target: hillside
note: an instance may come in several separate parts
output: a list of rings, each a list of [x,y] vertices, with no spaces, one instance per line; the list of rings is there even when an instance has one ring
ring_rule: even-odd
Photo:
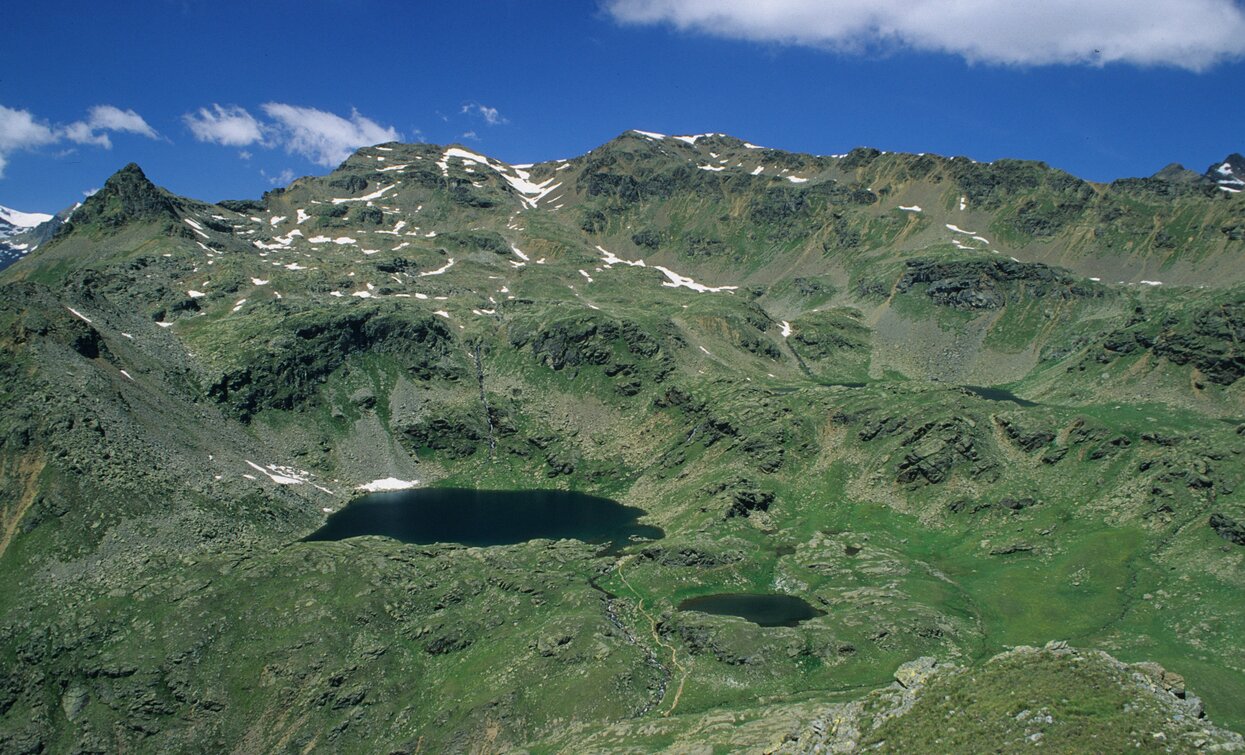
[[[1245,721],[1245,497],[1245,207],[1232,157],[1202,175],[1173,166],[1150,178],[1091,184],[1039,163],[856,151],[828,158],[770,150],[725,135],[669,136],[631,131],[577,159],[514,167],[458,146],[389,143],[359,150],[328,176],[301,178],[258,199],[205,203],[161,190],[134,164],[119,170],[45,244],[0,274],[0,580],[0,751],[575,751],[709,747],[803,751],[815,746],[1012,750],[1042,739],[1055,751],[1075,751],[1092,730],[1105,745],[1180,751],[1240,747]],[[577,490],[643,509],[651,536],[611,549],[569,538],[479,547],[370,538],[304,541],[369,485],[434,487]],[[790,627],[678,608],[713,593],[776,593],[804,600],[817,614]],[[958,716],[964,723],[934,742],[930,723]]]

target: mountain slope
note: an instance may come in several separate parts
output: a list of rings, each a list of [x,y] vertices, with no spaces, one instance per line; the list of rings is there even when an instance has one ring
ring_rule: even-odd
[[[38,213],[27,213],[0,206],[0,271],[39,245],[43,239],[34,239],[33,236],[42,236],[42,229],[46,228],[55,216]]]
[[[719,743],[722,716],[809,721],[891,684],[900,665],[926,655],[980,670],[1007,648],[1064,639],[1132,662],[1155,661],[1188,679],[1216,721],[1245,724],[1242,581],[1245,290],[1233,226],[1245,210],[1241,197],[1171,169],[1153,178],[1092,185],[1039,164],[858,151],[834,158],[781,153],[718,134],[676,138],[631,131],[577,159],[518,167],[454,146],[388,144],[362,149],[327,176],[301,179],[260,199],[209,204],[169,194],[128,165],[83,204],[53,239],[0,275],[0,397],[0,579],[0,652],[8,661],[0,707],[0,749],[478,750],[571,748],[620,736],[640,749]],[[643,508],[665,536],[610,552],[571,539],[479,548],[408,545],[377,537],[301,542],[366,484],[391,478],[439,486],[578,489]],[[774,592],[802,598],[823,613],[791,628],[678,609],[684,599],[719,592]],[[1052,689],[1044,659],[1002,664],[1008,685]],[[1083,713],[1115,738],[1137,722],[1104,709]],[[1146,700],[1113,670],[1099,699]],[[913,741],[937,705],[894,727],[896,741]]]

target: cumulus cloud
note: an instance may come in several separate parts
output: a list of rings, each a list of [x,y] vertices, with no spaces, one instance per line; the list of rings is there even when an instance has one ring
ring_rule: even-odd
[[[1,177],[9,155],[16,151],[34,149],[67,140],[79,144],[111,148],[110,132],[121,132],[137,134],[151,138],[159,138],[158,134],[142,117],[132,110],[125,110],[109,105],[99,105],[90,109],[86,119],[61,126],[53,126],[39,120],[27,110],[13,109],[0,105],[0,175]]]
[[[497,108],[483,105],[483,104],[473,102],[462,105],[460,114],[477,115],[483,119],[489,126],[502,125],[509,123],[508,119],[502,116]]]
[[[112,145],[111,140],[107,133],[96,133],[86,121],[77,121],[61,128],[60,135],[72,142],[79,144],[99,146],[109,150]]]
[[[123,110],[111,105],[99,105],[91,108],[86,119],[74,122],[61,128],[60,133],[66,139],[75,143],[99,146],[109,150],[112,145],[108,132],[119,132],[130,133],[157,140],[160,136],[141,116],[131,109]]]
[[[88,122],[93,128],[102,130],[126,132],[144,136],[153,139],[160,138],[157,133],[141,116],[131,109],[123,110],[111,105],[101,105],[90,108]]]
[[[696,0],[605,0],[606,11],[619,22],[634,24],[669,24],[679,29],[730,38],[808,46],[850,53],[903,48],[959,55],[972,62],[1013,65],[1093,64],[1119,63],[1174,66],[1197,71],[1245,55],[1245,12],[1235,0],[1042,0],[1028,3],[1014,0]]]
[[[299,154],[320,165],[334,167],[345,159],[357,148],[401,139],[401,134],[393,127],[384,127],[354,110],[348,119],[332,113],[312,108],[270,102],[262,106],[264,113],[273,120],[280,139],[290,153]]]
[[[286,168],[276,175],[271,175],[262,169],[260,171],[261,176],[267,179],[271,185],[278,186],[287,186],[294,181],[296,175],[292,169]]]
[[[183,121],[198,141],[238,147],[246,146],[262,142],[265,137],[263,125],[244,108],[237,106],[222,106],[214,103],[210,108],[201,108],[195,113],[189,113],[183,116]]]
[[[0,105],[0,176],[3,176],[4,169],[7,164],[7,156],[14,151],[32,149],[53,143],[57,140],[54,132],[49,126],[36,120],[29,111],[13,109]]]

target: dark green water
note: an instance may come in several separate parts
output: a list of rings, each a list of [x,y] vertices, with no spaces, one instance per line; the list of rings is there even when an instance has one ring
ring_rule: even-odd
[[[1039,405],[1038,403],[1025,399],[1019,397],[1006,389],[994,387],[968,386],[962,386],[963,389],[984,399],[995,401],[1002,401],[1011,402],[1023,407],[1034,407]]]
[[[780,626],[793,627],[803,621],[825,614],[802,599],[794,596],[773,594],[727,593],[695,597],[683,601],[677,606],[680,611],[694,611],[711,614],[737,616],[764,627]]]
[[[422,488],[404,491],[366,495],[330,516],[321,529],[307,537],[306,541],[332,541],[367,535],[380,535],[415,544],[456,543],[471,546],[488,546],[514,544],[536,539],[577,539],[591,543],[608,543],[613,551],[627,544],[632,538],[657,539],[665,535],[661,528],[639,524],[636,520],[645,513],[642,509],[625,506],[609,499],[566,491],[492,491],[451,488]]]

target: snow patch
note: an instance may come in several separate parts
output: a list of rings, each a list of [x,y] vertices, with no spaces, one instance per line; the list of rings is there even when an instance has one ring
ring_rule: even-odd
[[[300,485],[306,483],[306,479],[300,476],[296,476],[292,473],[295,471],[284,467],[270,466],[271,472],[263,467],[249,460],[244,460],[247,465],[269,477],[274,483],[284,485]]]
[[[654,132],[650,132],[637,129],[633,129],[632,132],[653,140],[662,140],[667,137],[663,134]]]
[[[661,272],[668,278],[668,282],[663,282],[661,286],[674,288],[683,287],[702,293],[713,293],[737,290],[738,286],[727,286],[711,287],[698,283],[692,279],[681,275],[661,266],[655,266],[655,269]]]
[[[599,245],[595,248],[603,254],[604,267],[609,267],[615,264],[623,264],[635,267],[647,267],[643,259],[634,261],[623,259],[610,252]]]
[[[415,487],[419,484],[419,480],[413,480],[407,481],[392,477],[388,477],[357,486],[356,490],[372,493],[403,490]]]
[[[70,307],[66,307],[67,310],[73,314],[73,315],[90,324],[93,322],[91,320],[78,311]]]
[[[691,135],[675,136],[672,138],[694,146],[699,139],[707,137],[718,136],[722,136],[722,134],[710,133],[705,133],[703,134]]]
[[[367,195],[355,198],[334,198],[331,200],[334,205],[351,202],[357,202],[374,200],[380,198],[387,192],[398,186],[396,183],[380,189]]]
[[[911,206],[899,206],[898,210],[917,213],[923,212],[922,208],[918,205]]]
[[[19,228],[32,228],[52,219],[52,215],[37,213],[27,213],[0,206],[0,220]]]
[[[440,268],[430,271],[420,272],[417,277],[425,277],[443,274],[451,268],[455,263],[454,258],[448,258],[446,264]]]
[[[781,337],[786,338],[790,336],[792,332],[792,327],[788,321],[781,321]]]

